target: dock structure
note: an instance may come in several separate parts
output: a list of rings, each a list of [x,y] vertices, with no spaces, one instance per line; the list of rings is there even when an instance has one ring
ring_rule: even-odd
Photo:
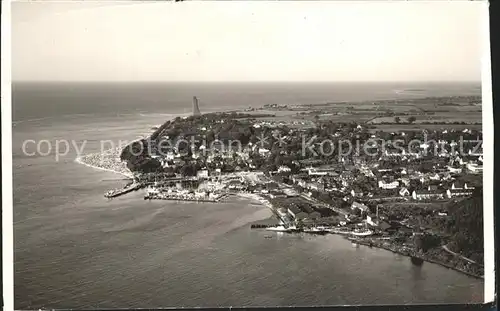
[[[139,189],[143,187],[144,186],[140,183],[134,183],[129,186],[125,187],[121,189],[117,189],[108,191],[104,196],[107,198],[112,198],[120,196],[125,194]]]
[[[152,199],[160,200],[183,201],[199,202],[218,203],[226,197],[227,195],[223,194],[219,196],[214,198],[190,196],[176,195],[156,193],[149,193],[144,196],[144,200],[154,200]]]

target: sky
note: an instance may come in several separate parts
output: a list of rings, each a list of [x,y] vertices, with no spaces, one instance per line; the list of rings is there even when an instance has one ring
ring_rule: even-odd
[[[176,2],[74,2],[12,2],[12,81],[294,81],[481,81],[482,38],[487,9],[486,2],[468,1],[401,1],[381,2],[343,1],[241,2],[237,1],[207,2],[198,1]]]

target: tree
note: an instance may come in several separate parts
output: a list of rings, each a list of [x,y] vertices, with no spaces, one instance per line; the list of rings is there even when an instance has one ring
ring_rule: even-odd
[[[408,122],[409,124],[410,122],[410,124],[416,121],[416,117],[415,116],[411,116],[407,118]]]
[[[425,253],[426,252],[430,249],[437,247],[441,244],[441,239],[437,236],[428,234],[425,234],[421,235],[416,235],[414,238],[416,249]]]
[[[395,117],[394,119],[396,123],[400,123],[400,119],[401,121],[400,117]]]

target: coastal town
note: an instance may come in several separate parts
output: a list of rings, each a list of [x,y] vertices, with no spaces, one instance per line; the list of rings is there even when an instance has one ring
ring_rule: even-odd
[[[200,114],[195,100],[194,116],[179,117],[155,128],[151,136],[111,153],[114,159],[102,162],[111,168],[117,162],[123,172],[124,164],[133,175],[132,181],[124,188],[110,191],[105,196],[110,198],[140,189],[145,189],[144,200],[167,200],[221,203],[229,196],[236,195],[254,198],[269,207],[275,216],[276,224],[253,224],[252,228],[273,232],[311,234],[342,234],[356,246],[363,245],[382,248],[411,257],[413,262],[431,261],[481,278],[483,266],[481,230],[482,214],[482,131],[472,128],[455,128],[451,124],[444,130],[427,129],[422,124],[420,130],[381,131],[366,122],[337,123],[314,116],[310,119],[269,119],[269,114],[259,114],[260,110],[224,113]],[[284,110],[282,106],[268,107],[264,109]],[[395,123],[402,123],[400,116],[395,118]],[[408,124],[416,121],[408,117]]]

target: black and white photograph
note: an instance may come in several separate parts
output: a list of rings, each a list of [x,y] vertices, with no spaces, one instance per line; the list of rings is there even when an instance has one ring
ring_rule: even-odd
[[[10,295],[4,294],[5,304],[17,310],[54,309],[334,306],[359,305],[468,304],[494,300],[493,219],[493,126],[489,53],[488,8],[487,1],[113,1],[11,1],[10,6],[10,94],[5,98],[2,72],[2,119],[2,146],[3,167],[12,167],[12,176],[3,175],[4,253],[4,280],[10,280]],[[2,26],[2,71],[4,61],[4,30]]]

